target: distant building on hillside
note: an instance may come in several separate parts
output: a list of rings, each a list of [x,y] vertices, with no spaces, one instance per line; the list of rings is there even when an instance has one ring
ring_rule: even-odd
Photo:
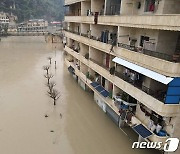
[[[16,16],[11,13],[11,14],[3,12],[0,12],[0,26],[3,28],[7,27],[7,31],[10,32],[16,32],[17,31],[17,27],[16,22],[18,20],[17,16]]]
[[[32,19],[34,20],[30,20],[26,22],[20,23],[18,27],[18,31],[21,32],[46,32],[47,30],[48,25],[48,21],[47,21],[43,19]]]
[[[3,12],[0,12],[0,25],[9,25],[10,20],[8,14]]]

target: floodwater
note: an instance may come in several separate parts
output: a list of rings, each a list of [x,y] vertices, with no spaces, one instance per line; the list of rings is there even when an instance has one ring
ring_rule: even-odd
[[[103,113],[93,100],[93,96],[81,89],[68,72],[63,60],[63,55],[62,46],[59,44],[51,44],[45,43],[44,37],[37,36],[39,37],[13,37],[3,38],[0,44],[0,154],[149,154],[153,151],[143,150],[137,150],[131,149],[132,142],[110,119],[107,115]],[[52,80],[56,82],[56,88],[60,92],[61,96],[56,106],[53,106],[53,101],[47,94],[46,80],[44,77],[45,71],[41,68],[45,65],[49,64],[47,57],[49,56],[53,57],[50,71],[54,76]],[[57,68],[55,71],[54,64],[55,59],[57,62]],[[48,114],[48,118],[44,116]]]

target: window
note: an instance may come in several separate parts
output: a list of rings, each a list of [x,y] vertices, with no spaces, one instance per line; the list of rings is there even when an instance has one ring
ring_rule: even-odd
[[[140,46],[143,47],[144,45],[144,41],[149,41],[149,37],[145,36],[141,36],[140,41]]]
[[[145,3],[145,8],[144,12],[154,12],[155,10],[155,0],[146,0]]]

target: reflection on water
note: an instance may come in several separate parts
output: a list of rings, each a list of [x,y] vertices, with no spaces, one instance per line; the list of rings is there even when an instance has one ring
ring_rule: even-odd
[[[131,149],[132,142],[98,107],[94,102],[92,95],[82,90],[68,73],[65,65],[64,67],[62,47],[60,44],[46,44],[43,37],[10,37],[6,38],[3,38],[0,44],[0,153],[3,154],[81,154],[113,154],[117,153],[136,154],[149,154],[153,151],[141,150],[135,150]],[[57,102],[57,106],[53,107],[53,102],[47,95],[46,79],[44,77],[45,72],[41,67],[50,63],[47,59],[48,55],[53,57],[53,62],[50,70],[54,75],[53,80],[57,83],[56,87],[61,93],[61,97]],[[57,60],[57,70],[54,69],[54,61]],[[44,117],[47,113],[48,117]]]

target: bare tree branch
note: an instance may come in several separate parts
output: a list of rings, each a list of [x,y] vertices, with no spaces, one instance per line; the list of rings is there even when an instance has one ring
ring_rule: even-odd
[[[52,58],[53,57],[50,57],[47,58],[50,62],[51,65]]]
[[[49,65],[45,65],[44,67],[43,65],[43,69],[48,72],[46,73],[49,74],[50,65],[49,67]]]
[[[52,89],[51,93],[49,90],[48,92],[49,96],[54,100],[54,105],[56,105],[56,100],[60,98],[61,94],[60,96],[60,92],[57,91],[59,90],[53,89]]]
[[[56,85],[57,84],[53,81],[51,81],[51,83],[50,81],[48,85],[48,83],[46,84],[48,87],[51,93],[52,91],[52,90]]]
[[[50,79],[53,78],[54,75],[50,74],[48,74],[44,75],[45,79],[46,77],[48,81],[48,85],[50,83]]]

